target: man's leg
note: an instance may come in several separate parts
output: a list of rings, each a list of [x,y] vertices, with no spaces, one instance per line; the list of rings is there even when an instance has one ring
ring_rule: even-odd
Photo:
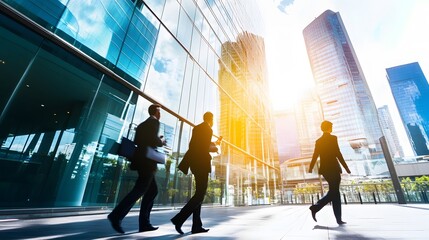
[[[202,228],[201,213],[201,203],[199,206],[195,208],[192,214],[193,216],[192,230],[197,230]]]
[[[338,178],[336,174],[332,175],[324,174],[323,176],[328,183],[329,187],[328,193],[325,196],[318,200],[318,202],[310,207],[310,208],[314,221],[318,221],[316,219],[316,213],[321,210],[324,206],[330,202],[335,198],[336,193],[337,191],[339,195],[339,185]],[[340,176],[339,173],[338,176]]]
[[[194,213],[197,216],[193,216],[193,220],[200,221],[201,223],[200,216],[200,211],[194,212],[198,207],[201,207],[207,188],[208,177],[208,173],[202,173],[195,172],[194,174],[196,186],[196,190],[195,193],[185,206],[181,210],[176,216],[171,219],[171,220],[176,227],[177,231],[182,234],[181,229],[180,229],[183,224],[190,215]]]
[[[158,194],[158,190],[155,178],[155,173],[157,172],[148,173],[148,174],[153,176],[152,177],[149,183],[148,188],[142,199],[140,208],[139,221],[139,227],[140,231],[151,230],[156,230],[157,228],[155,229],[151,226],[150,221],[150,214],[153,206],[154,200]]]
[[[144,176],[143,176],[139,173],[138,179],[137,180],[133,188],[124,198],[114,209],[109,215],[111,218],[121,220],[126,216],[133,206],[138,199],[146,192],[147,188],[147,181]]]
[[[145,183],[145,180],[143,175],[139,173],[139,175],[133,188],[124,198],[113,210],[108,216],[108,218],[114,230],[120,233],[124,233],[123,228],[122,230],[121,223],[122,219],[126,216],[131,209],[135,203],[144,193],[145,192],[147,187]]]
[[[341,203],[341,197],[339,189],[341,180],[341,178],[340,174],[337,174],[330,185],[330,188],[332,192],[332,205],[334,214],[336,218],[337,223],[342,224],[345,222],[342,222]]]
[[[205,229],[201,226],[203,225],[201,219],[201,206],[207,191],[208,183],[208,173],[198,174],[198,172],[195,176],[196,180],[196,194],[195,192],[196,197],[199,201],[197,205],[194,209],[192,214],[193,214],[192,234],[193,233],[207,232],[208,230],[209,229]]]
[[[323,176],[328,183],[329,187],[327,194],[317,201],[318,202],[314,205],[312,206],[315,206],[316,212],[321,210],[325,205],[332,201],[332,187],[331,189],[332,181],[332,177],[329,175],[323,175]]]

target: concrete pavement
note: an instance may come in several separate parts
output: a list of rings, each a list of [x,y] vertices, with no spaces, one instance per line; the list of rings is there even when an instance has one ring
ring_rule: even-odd
[[[429,204],[408,204],[404,205],[392,204],[343,205],[343,219],[348,224],[341,226],[336,225],[331,206],[327,206],[317,214],[318,222],[314,222],[307,206],[262,206],[240,207],[206,207],[202,209],[202,217],[205,228],[210,228],[210,232],[198,234],[190,234],[192,216],[183,226],[184,235],[179,235],[175,230],[169,219],[176,214],[179,210],[169,210],[153,211],[151,219],[153,225],[161,227],[157,231],[138,233],[138,211],[133,211],[125,218],[122,225],[127,234],[117,234],[111,227],[106,217],[107,213],[100,213],[89,215],[28,219],[8,218],[0,219],[0,239],[155,239],[295,239],[299,240],[316,239],[352,239],[360,240],[391,239],[418,240],[429,239]]]

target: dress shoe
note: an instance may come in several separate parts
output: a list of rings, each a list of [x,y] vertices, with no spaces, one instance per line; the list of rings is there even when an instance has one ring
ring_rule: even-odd
[[[317,222],[316,216],[317,210],[315,205],[313,205],[308,208],[311,210],[311,214],[314,221]]]
[[[172,219],[171,218],[171,222],[175,225],[175,229],[179,234],[183,235],[184,233],[181,229],[181,228],[183,224],[184,223],[179,223],[175,221]]]
[[[155,227],[151,225],[147,225],[147,226],[139,228],[139,232],[144,232],[157,230],[159,227]]]
[[[348,223],[341,220],[336,222],[338,223],[336,224],[343,225],[345,224]]]
[[[192,229],[191,233],[193,234],[200,233],[204,233],[209,231],[209,229],[200,228],[198,229],[194,229],[196,230]]]
[[[108,214],[108,219],[110,222],[113,229],[117,232],[122,234],[125,233],[121,226],[121,221],[116,219],[115,219],[109,215]]]

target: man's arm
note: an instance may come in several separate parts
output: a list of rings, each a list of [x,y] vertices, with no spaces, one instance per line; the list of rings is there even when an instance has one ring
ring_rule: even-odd
[[[351,172],[348,167],[341,153],[339,153],[339,155],[337,157],[339,161],[346,171],[346,172],[350,174]]]
[[[312,158],[312,160],[309,167],[308,172],[311,173],[314,166],[320,154],[316,143],[314,151]]]
[[[346,172],[350,174],[351,172],[348,167],[345,161],[339,148],[338,141],[336,138],[337,158],[343,167],[346,171]]]

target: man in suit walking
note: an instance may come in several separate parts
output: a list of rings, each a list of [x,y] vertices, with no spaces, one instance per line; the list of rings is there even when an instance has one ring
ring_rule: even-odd
[[[120,233],[125,233],[121,226],[121,221],[128,213],[139,198],[143,196],[140,207],[139,222],[139,232],[141,232],[157,230],[158,228],[151,225],[150,220],[150,213],[153,206],[154,200],[158,193],[157,185],[155,180],[155,176],[157,169],[157,163],[154,161],[146,158],[146,150],[148,146],[153,147],[162,146],[166,143],[162,139],[162,137],[158,137],[160,113],[160,106],[156,104],[149,105],[148,111],[150,116],[145,121],[138,125],[134,141],[137,146],[131,165],[131,170],[137,170],[138,176],[134,187],[125,197],[113,210],[108,216],[108,218],[114,230]]]
[[[329,192],[314,205],[310,206],[311,213],[314,220],[317,222],[316,217],[316,213],[321,210],[324,206],[330,202],[332,202],[333,209],[336,220],[339,225],[346,224],[342,221],[341,212],[341,201],[339,188],[340,186],[342,171],[339,162],[349,174],[350,171],[340,151],[337,138],[335,135],[331,135],[333,123],[324,120],[321,124],[321,129],[324,133],[316,142],[312,160],[310,164],[308,172],[311,173],[319,155],[320,157],[320,163],[319,174],[322,174],[329,186]]]
[[[211,171],[211,156],[209,152],[209,148],[211,143],[212,134],[213,116],[212,112],[206,112],[203,117],[204,122],[194,127],[189,145],[189,148],[180,164],[179,164],[178,168],[186,174],[190,168],[195,178],[196,189],[195,193],[185,206],[181,210],[178,214],[171,219],[171,221],[175,226],[176,231],[180,234],[184,234],[181,228],[183,224],[192,213],[193,216],[192,233],[200,233],[210,231],[202,227],[202,223],[200,215],[201,213],[201,206],[205,196],[208,184],[208,175]],[[219,145],[219,142],[215,143]]]

